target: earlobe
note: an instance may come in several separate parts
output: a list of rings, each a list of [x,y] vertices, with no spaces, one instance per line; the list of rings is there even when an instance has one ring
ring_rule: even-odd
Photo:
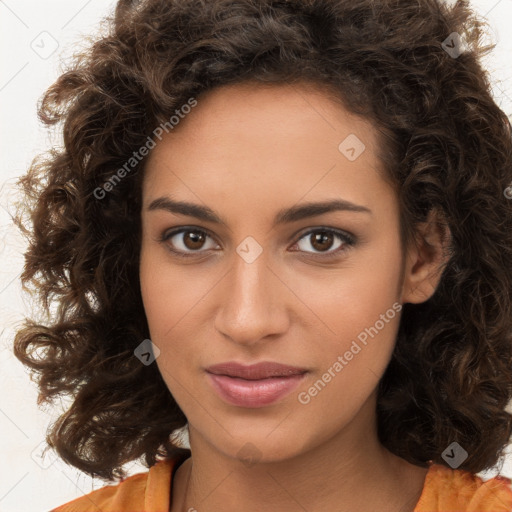
[[[406,254],[402,294],[402,303],[421,303],[427,301],[435,292],[448,259],[451,234],[448,226],[445,221],[440,219],[440,215],[433,210],[430,210],[427,220],[417,225],[416,240],[411,242]]]

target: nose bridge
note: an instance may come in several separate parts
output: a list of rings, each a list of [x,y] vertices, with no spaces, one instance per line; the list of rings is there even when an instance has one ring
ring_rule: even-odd
[[[267,292],[269,273],[267,253],[261,252],[253,261],[246,259],[238,253],[234,260],[232,276],[234,290],[243,305],[248,302],[253,302],[260,307],[264,302],[268,303],[268,296],[266,301],[264,299]],[[239,247],[240,252],[243,247]]]
[[[278,280],[269,266],[267,254],[264,250],[253,260],[244,256],[244,244],[240,244],[237,251],[233,256],[232,267],[226,277],[226,282],[216,319],[216,328],[221,332],[237,342],[252,343],[268,335],[277,333],[286,327],[286,320],[285,309],[278,296],[280,292]]]

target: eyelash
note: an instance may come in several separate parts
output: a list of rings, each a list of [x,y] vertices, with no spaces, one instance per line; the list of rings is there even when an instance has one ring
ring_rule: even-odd
[[[354,236],[342,231],[336,229],[324,227],[317,227],[309,230],[300,236],[296,243],[315,232],[320,232],[334,235],[341,239],[342,245],[332,252],[318,253],[305,252],[314,258],[329,259],[336,257],[347,251],[356,244],[356,239]],[[213,238],[208,232],[202,229],[191,227],[184,227],[169,231],[164,231],[157,241],[161,243],[165,243],[174,236],[181,233],[191,232],[203,234],[211,238]],[[207,252],[199,250],[188,253],[175,250],[169,247],[167,247],[169,251],[178,256],[184,258],[191,258],[195,257],[202,252]]]

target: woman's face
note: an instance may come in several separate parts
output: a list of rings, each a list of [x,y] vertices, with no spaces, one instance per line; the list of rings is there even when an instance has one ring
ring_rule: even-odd
[[[240,458],[255,450],[259,459],[281,460],[309,450],[356,424],[360,427],[373,422],[376,387],[390,359],[398,330],[401,304],[408,301],[399,235],[399,214],[396,194],[381,177],[382,167],[376,156],[376,135],[371,125],[353,116],[318,91],[281,85],[262,87],[242,83],[210,91],[160,140],[148,157],[143,185],[142,234],[140,273],[142,296],[153,343],[160,349],[156,362],[167,386],[187,418],[191,431],[226,455]],[[302,376],[254,382],[227,377],[213,377],[205,369],[218,363],[233,362],[247,365],[266,360],[307,370]],[[189,214],[179,213],[173,202],[191,203]],[[337,202],[339,207],[302,209],[306,205]],[[224,382],[225,395],[218,391],[215,382]],[[268,386],[271,380],[281,390],[280,394]]]

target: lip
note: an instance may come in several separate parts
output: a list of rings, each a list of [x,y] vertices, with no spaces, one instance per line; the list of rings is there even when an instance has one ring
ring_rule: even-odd
[[[222,399],[230,404],[242,407],[260,408],[272,404],[290,393],[296,388],[305,377],[308,370],[277,363],[263,362],[248,366],[232,362],[212,366],[206,369],[209,381],[213,388]]]
[[[210,366],[205,370],[209,373],[219,375],[223,375],[231,377],[236,377],[249,380],[255,380],[264,379],[272,377],[288,377],[307,373],[306,369],[278,363],[274,362],[263,361],[252,365],[246,365],[234,362],[226,362]]]
[[[264,379],[258,379],[248,380],[240,378],[208,373],[209,380],[214,389],[221,398],[228,403],[236,406],[256,408],[267,406],[277,401],[292,392],[304,378],[305,374],[294,375],[286,377],[272,377]]]

